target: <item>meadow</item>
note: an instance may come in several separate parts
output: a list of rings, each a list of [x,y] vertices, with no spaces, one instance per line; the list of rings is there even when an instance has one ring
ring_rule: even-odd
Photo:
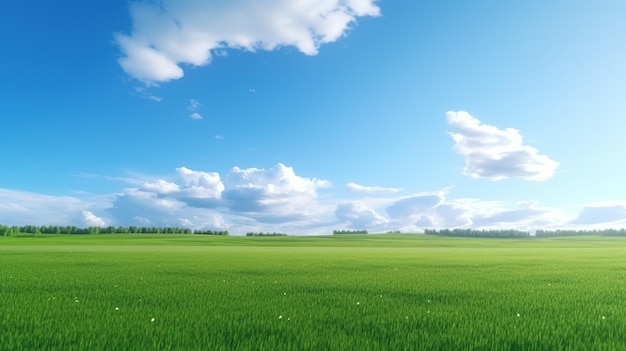
[[[218,237],[191,235],[110,235],[42,235],[34,237],[0,237],[0,350],[626,350],[626,238],[584,237],[521,239],[487,239],[437,237],[421,235],[339,235],[324,237]]]

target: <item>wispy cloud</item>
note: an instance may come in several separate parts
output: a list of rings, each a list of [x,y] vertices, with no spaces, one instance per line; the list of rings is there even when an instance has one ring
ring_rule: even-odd
[[[570,222],[573,225],[592,225],[615,222],[626,222],[626,202],[612,202],[608,203],[596,203],[584,205],[577,217]]]
[[[144,181],[131,177],[112,176],[95,174],[92,173],[80,172],[73,175],[76,177],[84,178],[99,179],[103,179],[112,181],[121,182],[134,185],[141,185]]]
[[[352,182],[348,182],[345,186],[346,189],[354,192],[373,193],[395,193],[403,190],[400,188],[384,187],[378,186],[365,186]]]
[[[131,76],[150,85],[181,78],[184,74],[181,64],[200,66],[208,64],[213,56],[223,54],[225,49],[240,49],[249,51],[270,50],[285,46],[293,46],[306,55],[315,55],[322,44],[333,42],[344,36],[358,17],[380,15],[380,10],[373,0],[357,0],[303,1],[281,0],[260,2],[241,0],[221,2],[194,0],[183,1],[173,0],[164,0],[157,2],[149,1],[134,1],[129,4],[130,15],[133,23],[131,34],[116,33],[115,40],[123,54],[118,63]]]
[[[446,112],[447,123],[455,131],[450,133],[455,143],[454,150],[465,157],[464,174],[474,178],[486,178],[494,180],[499,180],[509,178],[519,178],[534,181],[545,181],[553,176],[559,164],[545,155],[541,155],[536,148],[524,144],[523,138],[518,130],[512,128],[500,129],[491,125],[483,124],[477,119],[465,111],[453,112]]]
[[[162,98],[153,94],[149,92],[148,88],[139,86],[134,86],[135,93],[139,94],[141,97],[157,102],[161,102]]]
[[[199,102],[200,101],[194,99],[190,99],[189,102],[187,109],[192,112],[189,116],[192,119],[199,120],[203,119],[203,116],[198,112],[198,108],[203,104]]]
[[[94,223],[104,223],[104,220],[94,215],[91,211],[101,211],[111,204],[106,201],[95,204],[94,200],[89,200],[68,196],[57,196],[26,192],[0,188],[0,224],[19,225],[31,224],[36,225],[66,225],[71,224],[84,226],[88,226]]]
[[[189,101],[188,110],[192,111],[196,111],[201,104],[200,102],[194,99],[190,99]]]

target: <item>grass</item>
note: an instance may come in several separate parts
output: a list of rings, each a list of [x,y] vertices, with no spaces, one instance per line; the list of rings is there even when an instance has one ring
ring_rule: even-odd
[[[415,235],[354,235],[323,237],[215,237],[172,235],[103,235],[77,236],[56,235],[25,238],[0,237],[0,350],[35,349],[60,350],[147,350],[464,350],[623,350],[626,337],[626,259],[626,238],[585,237],[540,239],[484,239],[444,238]]]

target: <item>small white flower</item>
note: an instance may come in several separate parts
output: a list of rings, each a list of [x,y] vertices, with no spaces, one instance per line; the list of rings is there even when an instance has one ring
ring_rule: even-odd
[[[115,310],[118,311],[119,311],[119,307],[116,307]]]
[[[517,313],[517,317],[520,317],[520,315],[521,314]]]
[[[284,317],[281,315],[279,315],[278,319],[282,319]]]
[[[605,320],[605,316],[602,316],[602,320]]]
[[[155,318],[151,318],[151,322],[154,322],[155,320]]]
[[[360,302],[356,302],[356,305],[360,305]]]

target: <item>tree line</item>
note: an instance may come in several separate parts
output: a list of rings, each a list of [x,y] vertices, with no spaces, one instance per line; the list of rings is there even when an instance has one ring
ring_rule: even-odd
[[[270,232],[265,233],[261,232],[257,233],[253,232],[250,232],[246,233],[246,236],[286,236],[289,234],[283,233],[278,233],[274,232],[270,233]]]
[[[591,235],[600,236],[626,236],[626,229],[614,229],[592,230],[537,230],[535,234],[536,237],[548,237],[571,236]]]
[[[366,230],[333,230],[333,234],[368,234],[368,231]]]
[[[57,226],[53,225],[49,226],[44,225],[40,226],[35,225],[13,226],[0,225],[0,236],[8,236],[20,234],[110,234],[188,234],[211,235],[229,235],[228,231],[204,230],[193,230],[189,228],[169,227],[157,227],[117,226],[99,227],[93,226],[89,227],[65,226]]]
[[[531,237],[530,232],[510,229],[506,230],[485,230],[463,229],[458,228],[456,229],[443,229],[439,230],[433,229],[427,229],[423,232],[428,235],[448,236],[455,237],[470,237],[493,238],[527,238]]]

